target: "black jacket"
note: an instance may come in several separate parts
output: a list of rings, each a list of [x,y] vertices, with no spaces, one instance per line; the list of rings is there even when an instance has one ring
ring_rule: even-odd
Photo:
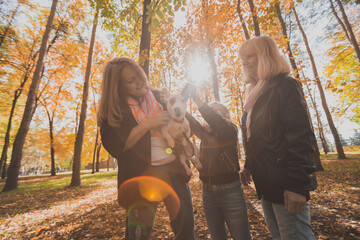
[[[214,110],[206,104],[205,104],[198,109],[212,130],[211,132],[206,131],[197,120],[187,113],[186,117],[189,121],[192,132],[201,140],[200,149],[200,160],[202,164],[202,169],[199,170],[200,178],[204,183],[215,184],[225,184],[239,180],[239,169],[237,141],[238,141],[238,128],[232,123],[224,119]]]
[[[118,187],[125,181],[131,178],[144,175],[148,175],[147,171],[151,164],[151,139],[150,132],[148,132],[130,149],[123,151],[127,139],[132,129],[139,124],[135,120],[129,107],[125,101],[121,101],[122,117],[123,117],[121,122],[120,127],[111,127],[106,123],[100,126],[101,139],[104,147],[112,156],[118,160]],[[186,173],[179,160],[175,159],[169,166],[169,172],[174,176],[178,176],[186,182],[191,178]],[[153,91],[155,98],[159,101],[159,91]]]
[[[274,203],[284,203],[283,195],[285,189],[287,190],[298,193],[309,199],[309,193],[308,186],[315,170],[313,145],[316,141],[309,119],[306,103],[300,82],[288,76],[280,75],[273,78],[269,81],[260,95],[252,110],[250,126],[251,138],[245,142],[246,157],[245,168],[250,169],[257,191],[258,197]],[[246,113],[242,119],[243,130],[246,134]]]

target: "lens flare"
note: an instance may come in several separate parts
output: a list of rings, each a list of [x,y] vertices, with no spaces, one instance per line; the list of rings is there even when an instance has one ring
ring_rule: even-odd
[[[158,202],[163,201],[167,208],[169,212],[170,219],[175,219],[179,211],[180,207],[180,202],[179,198],[176,193],[169,184],[157,178],[149,176],[143,176],[130,179],[124,182],[119,188],[118,194],[118,198],[119,204],[130,211],[134,211],[135,206],[143,205],[147,206],[152,202]]]

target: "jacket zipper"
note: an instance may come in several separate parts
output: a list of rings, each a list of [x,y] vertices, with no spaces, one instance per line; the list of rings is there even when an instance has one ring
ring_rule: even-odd
[[[227,157],[228,162],[230,162],[232,166],[234,172],[236,172],[236,168],[235,165],[231,160],[226,153],[226,152],[221,153],[224,155],[225,155],[226,159]],[[226,164],[231,170],[231,165],[230,168],[228,164]]]
[[[272,120],[271,115],[269,110],[268,114],[269,112],[270,124],[269,126],[270,130],[270,137],[272,137]]]
[[[209,164],[208,171],[209,181],[209,185],[211,185],[211,174],[210,176],[211,170],[210,171],[211,167],[211,166],[213,159],[211,159]]]

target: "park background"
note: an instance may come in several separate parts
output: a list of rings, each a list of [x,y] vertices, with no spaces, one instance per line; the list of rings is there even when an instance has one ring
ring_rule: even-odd
[[[318,238],[325,239],[334,235],[354,240],[359,233],[359,185],[360,119],[359,91],[360,83],[360,61],[359,38],[360,6],[357,0],[316,0],[312,1],[274,0],[188,0],[94,0],[90,1],[80,0],[49,1],[43,0],[0,0],[0,129],[1,157],[0,164],[2,196],[0,236],[23,236],[44,238],[55,231],[57,223],[47,229],[38,223],[28,226],[26,221],[11,235],[16,216],[52,208],[52,203],[64,203],[64,197],[85,197],[88,189],[99,207],[107,198],[111,203],[107,213],[114,217],[112,224],[123,224],[122,211],[113,201],[116,197],[114,182],[116,163],[102,146],[96,121],[96,111],[99,98],[102,68],[113,57],[128,57],[139,61],[148,75],[151,86],[168,88],[172,92],[179,92],[189,81],[198,86],[200,94],[207,101],[219,100],[230,108],[233,122],[239,127],[246,91],[243,81],[243,73],[237,52],[241,43],[254,36],[267,35],[273,38],[292,67],[292,75],[302,82],[319,148],[318,166],[320,182],[325,184],[319,187],[314,201],[319,207],[314,209],[322,216],[315,225]],[[58,236],[78,236],[91,238],[95,233],[88,233],[84,225],[76,229],[75,225]],[[192,188],[199,216],[202,214],[199,183],[194,169]],[[262,239],[268,236],[262,219],[258,221],[260,227],[252,228],[252,233]],[[248,200],[254,214],[260,214],[253,191],[250,187],[246,192],[251,196]],[[198,235],[200,239],[207,239],[208,235],[205,224]],[[199,116],[194,104],[190,101],[188,110],[195,116]],[[95,191],[109,190],[101,202]],[[25,195],[34,208],[19,203]],[[172,236],[165,228],[162,236],[157,228],[155,233],[164,238]],[[90,213],[74,203],[73,209],[83,209],[84,216]],[[116,235],[121,237],[122,228],[118,228]],[[64,224],[71,222],[58,216]],[[59,189],[64,195],[52,194]],[[103,174],[102,168],[110,171]],[[31,178],[23,175],[36,175]],[[70,185],[77,188],[65,188]]]

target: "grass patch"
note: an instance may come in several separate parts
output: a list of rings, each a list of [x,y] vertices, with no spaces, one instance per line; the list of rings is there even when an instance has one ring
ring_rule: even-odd
[[[320,157],[321,160],[339,160],[338,157],[337,153],[329,153],[327,154],[321,154]],[[359,160],[360,158],[360,154],[354,153],[345,153],[345,156],[348,158],[344,160],[357,160],[355,159]]]
[[[18,189],[9,192],[1,193],[2,196],[18,194],[36,191],[47,190],[52,190],[61,189],[69,186],[71,181],[72,176],[70,172],[65,174],[59,174],[56,176],[32,176],[20,178],[18,184]],[[108,172],[101,172],[93,174],[86,172],[81,172],[81,187],[88,187],[94,184],[97,184],[98,181],[104,179],[111,179],[116,180],[117,176],[117,171],[110,171]],[[0,184],[0,188],[3,189],[5,182],[3,179]]]

